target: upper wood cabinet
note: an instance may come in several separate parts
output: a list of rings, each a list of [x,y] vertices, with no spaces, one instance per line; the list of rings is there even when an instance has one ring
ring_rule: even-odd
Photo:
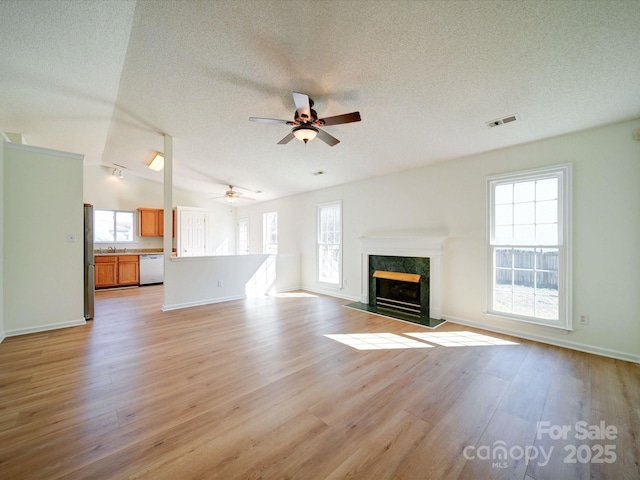
[[[138,228],[139,236],[144,237],[156,237],[163,236],[164,217],[162,209],[142,208],[138,208]]]
[[[162,237],[164,234],[164,213],[163,209],[145,208],[138,208],[138,235],[142,237]],[[172,236],[175,236],[175,213],[172,214]]]

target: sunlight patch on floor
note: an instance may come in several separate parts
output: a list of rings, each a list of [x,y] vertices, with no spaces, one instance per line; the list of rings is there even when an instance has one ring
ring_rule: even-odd
[[[272,296],[280,298],[308,298],[317,297],[317,295],[303,292],[284,292],[282,293],[277,293],[270,295]]]
[[[480,346],[503,345],[518,345],[518,343],[512,341],[477,333],[466,331],[454,331],[456,332],[410,333],[406,333],[406,335],[425,341],[448,347]]]
[[[422,342],[420,342],[391,333],[357,333],[353,334],[325,334],[324,336],[359,350],[377,350],[396,349],[419,348],[433,348],[433,346]]]

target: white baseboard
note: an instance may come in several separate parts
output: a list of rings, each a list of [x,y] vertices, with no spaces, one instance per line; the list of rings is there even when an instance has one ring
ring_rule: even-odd
[[[72,327],[77,326],[86,325],[87,321],[83,318],[79,320],[73,320],[52,324],[48,324],[16,329],[6,331],[5,333],[6,337],[10,337],[46,331]]]
[[[2,343],[2,342],[6,337],[6,336],[4,331],[0,331],[0,343]]]
[[[178,304],[162,305],[162,311],[169,311],[192,307],[212,304],[244,299],[247,298],[246,295],[239,295],[235,296],[221,297],[196,301],[192,302],[187,302]]]
[[[512,329],[500,327],[489,326],[483,323],[446,315],[443,315],[442,318],[454,323],[493,332],[506,334],[516,337],[579,351],[631,362],[636,363],[640,363],[640,355],[589,345],[562,339],[554,338],[527,332],[525,333]]]
[[[294,286],[296,287],[289,287],[282,289],[273,290],[267,293],[267,295],[268,295],[293,292],[300,291],[305,291],[302,287],[298,286]]]
[[[162,311],[169,311],[192,307],[197,306],[206,305],[225,302],[245,299],[249,297],[245,294],[239,295],[209,299],[183,303],[179,304],[163,305]],[[282,289],[278,289],[264,295],[268,295],[271,293],[283,293],[301,290],[303,289],[299,285]]]
[[[274,289],[268,293],[280,293],[291,292],[300,290],[304,290],[303,289],[300,285],[297,285],[293,286],[286,286],[288,287]]]
[[[314,287],[301,287],[302,290],[307,291],[313,293],[325,295],[355,302],[360,302],[360,296],[352,296],[343,294],[339,289],[324,288]]]

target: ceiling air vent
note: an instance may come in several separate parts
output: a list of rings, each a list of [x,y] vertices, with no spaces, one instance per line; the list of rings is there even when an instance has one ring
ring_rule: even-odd
[[[519,119],[518,114],[513,114],[505,117],[504,117],[487,122],[486,123],[487,127],[491,128],[499,126],[505,124],[513,122]]]

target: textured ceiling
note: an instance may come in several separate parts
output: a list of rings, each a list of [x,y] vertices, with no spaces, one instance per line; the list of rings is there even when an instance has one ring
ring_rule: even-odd
[[[87,164],[122,165],[132,174],[161,181],[162,175],[145,168],[155,150],[162,150],[164,132],[174,137],[175,186],[207,193],[225,191],[224,184],[236,184],[258,200],[267,200],[633,118],[640,116],[640,8],[637,0],[625,1],[345,1],[56,1],[0,1],[0,130],[23,134],[30,144],[86,154]],[[316,139],[306,145],[296,140],[277,146],[291,127],[248,122],[250,116],[293,119],[292,90],[309,94],[320,117],[360,111],[362,122],[324,128],[342,142],[333,148]],[[485,122],[514,113],[519,114],[519,121],[489,130]]]

